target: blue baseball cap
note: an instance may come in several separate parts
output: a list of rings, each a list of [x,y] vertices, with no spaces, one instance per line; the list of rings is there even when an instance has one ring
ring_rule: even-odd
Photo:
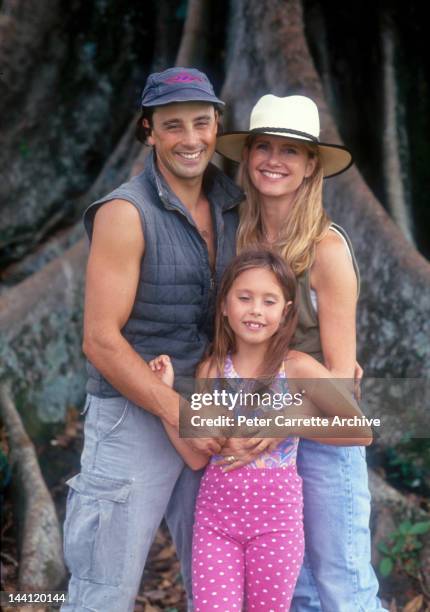
[[[161,72],[149,74],[142,93],[141,102],[142,107],[155,107],[177,102],[187,102],[198,101],[224,105],[225,103],[216,97],[212,85],[205,74],[194,68],[174,67]]]

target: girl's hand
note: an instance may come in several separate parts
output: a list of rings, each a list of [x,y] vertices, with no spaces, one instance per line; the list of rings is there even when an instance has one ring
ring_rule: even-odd
[[[169,355],[160,355],[147,363],[152,371],[162,382],[170,387],[173,387],[174,379],[174,371]]]

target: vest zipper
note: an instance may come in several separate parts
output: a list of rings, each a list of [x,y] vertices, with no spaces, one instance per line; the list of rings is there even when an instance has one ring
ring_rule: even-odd
[[[207,299],[206,309],[203,311],[201,320],[207,319],[208,313],[208,308],[210,305],[212,295],[215,289],[215,282],[214,273],[210,265],[209,258],[209,250],[205,241],[200,234],[190,214],[189,217],[186,213],[176,206],[172,206],[162,192],[161,188],[158,183],[157,177],[156,179],[158,190],[158,194],[167,209],[173,210],[181,214],[195,230],[200,241],[206,252],[207,264],[210,270],[210,278],[209,289]],[[215,226],[215,231],[217,238],[215,261],[215,275],[216,273],[216,266],[219,250],[219,238],[217,229]],[[216,226],[216,219],[213,220]]]

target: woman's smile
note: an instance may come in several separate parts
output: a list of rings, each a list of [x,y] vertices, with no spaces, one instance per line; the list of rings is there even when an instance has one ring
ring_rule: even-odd
[[[283,172],[276,171],[263,169],[264,170],[259,170],[259,171],[262,175],[270,180],[277,180],[282,179],[288,176],[288,174]]]
[[[256,137],[250,147],[248,161],[249,176],[254,186],[262,196],[279,198],[283,197],[290,198],[294,196],[305,178],[313,172],[314,162],[310,157],[305,145],[284,137],[265,134]]]

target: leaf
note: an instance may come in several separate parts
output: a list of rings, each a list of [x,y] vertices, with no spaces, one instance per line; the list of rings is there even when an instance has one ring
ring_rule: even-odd
[[[377,546],[378,550],[383,553],[387,555],[391,554],[385,542],[382,541],[377,544]]]
[[[409,533],[415,535],[419,535],[427,533],[430,529],[430,521],[422,521],[414,524],[409,531]]]
[[[411,529],[412,525],[411,521],[407,520],[408,521],[404,521],[399,525],[398,530],[401,534],[406,535],[410,532],[410,527]]]
[[[403,609],[403,612],[420,612],[421,609],[423,604],[423,596],[424,595],[420,594],[407,603]]]
[[[381,574],[383,577],[387,577],[392,572],[394,565],[392,560],[388,557],[384,557],[381,561],[379,565],[379,569]]]
[[[397,554],[403,551],[403,550],[405,543],[405,536],[401,535],[402,536],[399,536],[397,541],[391,550],[391,554]]]

